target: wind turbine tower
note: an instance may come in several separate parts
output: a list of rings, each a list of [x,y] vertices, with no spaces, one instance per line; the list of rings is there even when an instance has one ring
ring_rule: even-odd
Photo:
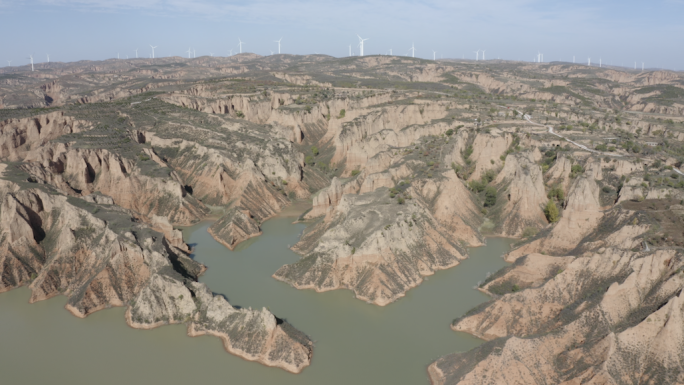
[[[32,69],[32,73],[34,71],[34,67],[33,58],[31,54],[29,57]]]
[[[413,42],[412,45],[411,49],[412,53],[412,57],[415,58],[415,47]]]
[[[10,60],[6,61],[8,62],[8,66],[11,66],[11,61]]]
[[[436,51],[433,50],[433,61],[436,60]]]
[[[392,50],[390,47],[390,56],[393,56]]]
[[[349,57],[351,57],[352,56],[351,51],[351,45],[349,45]]]
[[[482,49],[483,55],[483,60],[482,58],[483,61],[486,60],[485,57],[485,52],[487,51],[483,50]]]
[[[360,56],[364,56],[364,43],[366,40],[370,40],[367,38],[365,39],[361,38],[357,33],[357,35],[359,39],[360,52]]]
[[[51,62],[50,61],[50,58],[48,53],[47,55],[47,63]]]
[[[281,52],[281,46],[282,36],[278,41],[274,41],[278,43],[278,54],[282,53]]]
[[[602,58],[600,58],[600,68],[602,68]]]
[[[197,50],[193,49],[193,57],[196,58],[196,51]]]
[[[190,58],[191,53],[191,49],[190,48],[186,51],[188,55],[188,58]]]
[[[588,66],[591,66],[591,58],[588,58]]]
[[[239,53],[242,53],[242,44],[244,44],[239,37]]]
[[[138,58],[138,49],[135,49],[136,54],[136,58]]]
[[[155,57],[154,52],[155,48],[159,47],[158,46],[154,46],[150,45],[150,46],[152,49],[152,59],[156,58]]]
[[[480,60],[479,59],[479,54],[480,50],[476,51],[474,51],[476,54],[476,61]]]

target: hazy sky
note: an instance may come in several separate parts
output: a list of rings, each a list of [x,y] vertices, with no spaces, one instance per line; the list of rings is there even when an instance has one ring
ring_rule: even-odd
[[[635,60],[647,66],[684,70],[684,0],[596,0],[592,1],[490,0],[471,1],[437,0],[392,1],[264,0],[249,1],[217,0],[0,0],[0,66],[26,64],[28,55],[33,54],[36,62],[44,62],[48,52],[52,61],[97,60],[135,55],[136,47],[140,56],[147,57],[151,51],[148,44],[157,45],[156,56],[186,56],[189,47],[195,49],[197,56],[208,55],[227,56],[230,49],[237,53],[238,37],[244,41],[243,51],[266,55],[278,50],[274,40],[283,37],[282,52],[296,54],[321,53],[339,57],[348,55],[349,45],[358,54],[358,34],[369,39],[365,44],[365,54],[386,54],[391,47],[395,55],[406,55],[412,43],[416,45],[416,57],[431,58],[435,49],[438,58],[475,58],[474,50],[485,49],[488,60],[496,58],[531,61],[538,51],[543,52],[545,61],[559,60],[585,62],[589,56],[594,63],[602,62],[633,67]]]

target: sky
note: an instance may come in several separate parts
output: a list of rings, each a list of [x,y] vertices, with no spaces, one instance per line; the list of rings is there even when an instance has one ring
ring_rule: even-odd
[[[485,50],[486,59],[533,60],[542,51],[545,61],[586,62],[590,56],[592,62],[633,67],[635,62],[648,68],[684,69],[684,0],[652,0],[646,1],[620,0],[481,0],[477,1],[447,0],[345,0],[256,0],[252,1],[216,0],[0,0],[0,66],[27,65],[29,55],[33,55],[36,63],[45,62],[49,53],[51,61],[101,60],[115,58],[135,57],[136,48],[140,57],[148,57],[151,52],[150,44],[156,46],[155,57],[186,56],[189,48],[194,49],[197,57],[206,55],[223,56],[238,52],[238,38],[244,42],[243,51],[267,56],[279,48],[275,40],[282,38],[281,53],[298,54],[325,54],[337,57],[348,56],[350,44],[354,53],[359,54],[357,34],[369,39],[365,44],[365,55],[384,54],[408,55],[411,45],[415,44],[415,56],[432,60],[434,50],[436,58],[462,58],[475,59],[477,50]]]

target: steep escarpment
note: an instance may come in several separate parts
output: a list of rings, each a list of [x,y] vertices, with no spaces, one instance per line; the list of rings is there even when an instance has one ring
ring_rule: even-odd
[[[681,288],[684,281],[680,271],[684,261],[680,253],[673,251],[658,251],[653,253],[617,252],[607,249],[575,259],[539,288],[530,288],[517,293],[508,294],[485,308],[498,307],[502,315],[489,320],[476,314],[456,322],[455,327],[464,330],[484,327],[495,333],[482,335],[492,338],[501,334],[507,334],[468,353],[458,353],[443,357],[431,365],[428,370],[433,384],[551,383],[566,383],[587,381],[599,383],[621,383],[625,381],[641,383],[675,383],[681,380],[679,353],[684,345],[681,335],[682,319]],[[517,316],[509,317],[510,311],[517,311]],[[539,306],[541,298],[545,306]],[[591,279],[577,279],[583,276]]]
[[[302,155],[291,147],[289,142],[276,141],[268,144],[265,152],[258,143],[238,143],[230,154],[184,140],[166,140],[149,134],[145,136],[159,156],[175,170],[184,184],[192,188],[192,195],[208,205],[230,205],[234,207],[242,207],[250,211],[254,217],[261,221],[265,220],[278,213],[281,209],[289,204],[287,194],[292,193],[292,197],[308,196],[307,186],[302,181]]]
[[[547,201],[541,168],[535,161],[530,151],[525,153],[509,154],[506,158],[505,166],[494,181],[495,184],[500,186],[501,193],[505,198],[505,202],[500,214],[501,220],[498,225],[501,235],[512,237],[519,237],[526,229],[531,228],[537,230],[545,226],[547,222],[543,210],[544,205]]]
[[[46,146],[27,155],[23,168],[35,179],[41,183],[50,184],[65,194],[85,196],[97,192],[112,197],[115,204],[138,213],[150,224],[152,215],[165,216],[174,224],[187,225],[196,222],[208,213],[208,209],[185,190],[168,168],[152,167],[159,170],[166,178],[151,176],[143,174],[140,166],[146,166],[103,149],[96,150],[76,148],[69,144],[56,143]]]
[[[472,310],[452,323],[452,328],[491,341],[467,353],[457,353],[445,356],[430,365],[428,372],[433,384],[560,383],[677,383],[681,381],[679,353],[684,345],[679,329],[682,325],[681,291],[684,286],[684,255],[678,246],[682,241],[679,236],[668,235],[676,228],[681,228],[683,210],[671,201],[625,202],[601,214],[589,233],[582,233],[572,246],[546,249],[546,254],[523,252],[526,246],[519,248],[513,265],[491,276],[479,289],[494,296],[492,300]],[[574,182],[565,216],[584,215],[598,205],[590,187],[595,179],[583,177]],[[527,245],[551,245],[553,230],[541,242],[533,241]],[[571,233],[565,236],[576,240],[578,235]],[[583,217],[580,223],[590,221]]]
[[[284,266],[274,274],[275,278],[289,283],[298,288],[310,288],[323,291],[345,288],[353,290],[357,298],[382,306],[402,297],[407,290],[419,284],[425,276],[437,270],[454,266],[466,255],[445,230],[419,201],[402,204],[390,202],[386,187],[373,192],[357,195],[343,195],[338,205],[321,221],[308,229],[293,249],[305,256],[297,263]]]
[[[41,188],[25,189],[12,182],[0,181],[1,206],[0,237],[0,292],[27,285],[32,290],[31,303],[62,294],[68,298],[66,308],[76,316],[84,317],[96,311],[113,306],[128,306],[126,318],[130,326],[141,328],[150,328],[171,323],[187,323],[190,335],[211,334],[221,337],[228,351],[242,357],[297,373],[310,363],[313,344],[308,338],[266,310],[259,311],[232,308],[223,296],[214,294],[196,280],[205,267],[191,259],[187,253],[169,243],[165,237],[142,224],[132,224],[132,218],[115,206],[99,204],[48,192]]]
[[[10,119],[0,123],[0,159],[3,159],[15,162],[24,158],[28,152],[42,146],[49,141],[66,134],[84,131],[89,129],[92,124],[88,122],[75,120],[73,117],[65,116],[63,112],[53,112],[48,114],[40,115],[31,118],[15,119]]]
[[[599,187],[592,176],[581,175],[572,184],[563,213],[559,221],[553,226],[549,232],[511,252],[506,255],[506,260],[512,262],[519,257],[526,254],[536,252],[559,254],[570,251],[578,245],[582,239],[596,229],[603,215],[599,199]]]
[[[232,250],[239,243],[248,239],[262,234],[261,230],[256,222],[248,211],[237,208],[232,208],[218,220],[209,227],[208,232],[220,243]]]

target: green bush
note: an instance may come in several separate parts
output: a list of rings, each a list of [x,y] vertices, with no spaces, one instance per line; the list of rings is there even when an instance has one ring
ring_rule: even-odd
[[[548,221],[551,223],[556,223],[559,219],[559,213],[558,209],[553,200],[549,200],[545,208],[544,207],[544,212]]]
[[[360,170],[353,170],[351,173],[352,176],[357,176],[360,172]]]
[[[341,109],[339,114],[338,119],[341,119],[345,117],[346,111],[345,109]]]
[[[446,135],[449,136],[453,135],[454,131],[453,129],[450,129],[446,131]]]
[[[305,164],[309,165],[313,164],[314,160],[313,161],[313,156],[309,155],[308,154],[305,158]]]
[[[319,155],[319,151],[317,147],[312,145],[311,150],[314,156],[318,156]]]
[[[474,192],[479,193],[485,190],[486,185],[480,181],[474,180],[469,182],[469,186]]]
[[[489,186],[485,188],[485,199],[484,206],[487,207],[491,207],[495,205],[497,200],[497,189],[491,186]]]
[[[583,166],[576,164],[571,167],[571,173],[570,177],[573,178],[578,177],[576,176],[584,172]]]
[[[558,187],[555,187],[551,189],[547,195],[548,199],[555,199],[560,202],[565,200],[564,199],[564,192],[562,188]]]

